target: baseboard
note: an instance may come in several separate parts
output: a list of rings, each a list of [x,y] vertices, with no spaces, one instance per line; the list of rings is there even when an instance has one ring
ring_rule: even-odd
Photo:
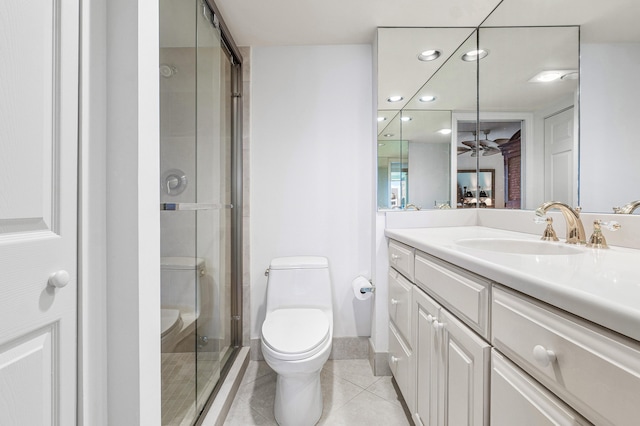
[[[369,337],[338,337],[333,339],[331,353],[329,359],[334,359],[338,360],[343,359],[367,359],[369,352]],[[251,360],[264,360],[262,353],[260,339],[252,339],[250,346],[250,354]]]
[[[214,400],[208,408],[206,414],[203,414],[203,419],[198,422],[198,426],[222,426],[236,395],[241,382],[249,362],[249,355],[250,351],[248,347],[243,347],[239,351]]]
[[[388,357],[388,352],[376,352],[375,347],[370,339],[368,339],[368,357],[370,364],[375,376],[391,376],[392,374],[391,370],[389,366]]]

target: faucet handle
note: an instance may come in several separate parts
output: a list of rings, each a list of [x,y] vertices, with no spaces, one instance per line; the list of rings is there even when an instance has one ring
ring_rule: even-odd
[[[595,222],[599,222],[599,225],[611,231],[616,231],[620,229],[621,225],[616,221],[611,221],[603,222],[598,220]]]
[[[608,249],[609,247],[603,234],[601,230],[602,227],[612,231],[615,231],[621,228],[621,226],[617,221],[612,221],[604,222],[600,220],[595,220],[593,224],[594,229],[592,234],[586,246],[588,247],[597,248]]]
[[[535,223],[540,224],[546,223],[546,227],[540,240],[549,241],[557,241],[559,240],[554,229],[552,225],[553,221],[552,217],[545,216],[543,217],[535,217],[533,220]]]

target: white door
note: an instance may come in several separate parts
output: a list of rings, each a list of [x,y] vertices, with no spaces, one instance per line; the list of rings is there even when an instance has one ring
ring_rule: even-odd
[[[577,168],[574,159],[574,108],[572,107],[546,118],[544,122],[545,132],[545,200],[551,200],[563,202],[573,206],[577,201],[576,191],[577,183]]]
[[[78,41],[79,13],[78,0],[1,0],[0,5],[0,130],[0,426],[73,425],[76,421],[76,305],[77,249],[76,236],[78,118]]]

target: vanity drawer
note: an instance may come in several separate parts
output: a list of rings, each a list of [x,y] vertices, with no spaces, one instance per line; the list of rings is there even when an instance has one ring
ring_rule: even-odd
[[[402,336],[408,341],[411,337],[411,294],[413,284],[392,268],[389,269],[389,299],[388,308],[390,318],[393,322]]]
[[[489,320],[490,294],[491,285],[490,281],[422,252],[417,252],[415,260],[415,281],[417,285],[432,296],[460,318],[467,325],[483,337],[489,340],[489,331],[488,324]]]
[[[640,344],[564,312],[508,290],[496,287],[493,292],[492,321],[494,346],[593,423],[600,425],[636,425],[640,416]]]
[[[404,398],[408,402],[413,400],[413,390],[412,381],[410,373],[410,368],[412,360],[411,355],[411,351],[407,348],[395,327],[391,323],[389,326],[389,365],[393,375]]]
[[[490,410],[491,416],[490,426],[534,425],[539,426],[569,425],[574,426],[586,426],[590,423],[523,371],[495,350],[492,350],[491,359],[492,366],[491,371],[491,406]]]
[[[415,249],[411,247],[391,239],[389,245],[389,261],[390,265],[405,276],[412,282],[414,279],[414,259]]]

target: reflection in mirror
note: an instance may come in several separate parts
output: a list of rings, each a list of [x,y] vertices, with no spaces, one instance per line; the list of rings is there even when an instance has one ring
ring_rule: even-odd
[[[496,208],[532,209],[546,200],[556,200],[572,205],[578,205],[578,107],[579,28],[575,27],[534,27],[480,28],[479,46],[491,53],[479,62],[479,145],[477,154],[480,169],[496,169]]]
[[[520,209],[521,205],[521,131],[522,121],[514,120],[512,121],[481,121],[478,127],[475,121],[464,122],[459,120],[457,128],[458,132],[457,165],[459,173],[462,170],[474,169],[479,161],[485,171],[492,170],[495,176],[491,181],[493,188],[490,203],[478,204],[479,207]],[[459,200],[458,207],[469,207],[469,197],[465,197],[464,203]],[[488,190],[480,178],[480,186],[477,191]],[[479,134],[476,147],[476,135],[479,130]]]
[[[450,164],[451,136],[449,131],[451,127],[451,111],[432,111],[406,110],[402,109],[401,116],[402,137],[407,143],[408,181],[408,202],[420,208],[447,208],[451,206],[450,193]]]
[[[378,118],[378,191],[377,197],[379,209],[385,209],[404,208],[407,201],[408,145],[407,141],[402,138],[400,115],[397,111],[379,111]]]
[[[397,30],[399,35],[414,41],[422,36],[423,46],[437,47],[447,59],[442,61],[440,68],[414,88],[400,113],[394,117],[393,111],[378,111],[378,209],[403,208],[411,204],[427,209],[455,207],[457,198],[455,168],[455,157],[452,153],[452,135],[457,135],[452,117],[454,113],[472,114],[475,122],[476,98],[476,64],[464,62],[460,59],[467,51],[476,50],[476,31],[468,28],[388,29],[378,35],[379,41],[392,34]],[[400,181],[400,186],[393,183],[390,172],[397,159],[401,159],[404,166],[402,176],[407,182]],[[392,37],[399,46],[403,45],[396,36]],[[400,194],[392,193],[395,184]],[[402,135],[400,141],[394,139],[398,133]],[[411,60],[418,61],[414,53]],[[379,105],[387,101],[379,99]],[[386,98],[381,93],[379,98]]]
[[[476,170],[478,169],[462,170],[457,170],[457,206],[460,208],[477,207],[484,208],[493,208],[495,205],[495,169],[486,169]]]

